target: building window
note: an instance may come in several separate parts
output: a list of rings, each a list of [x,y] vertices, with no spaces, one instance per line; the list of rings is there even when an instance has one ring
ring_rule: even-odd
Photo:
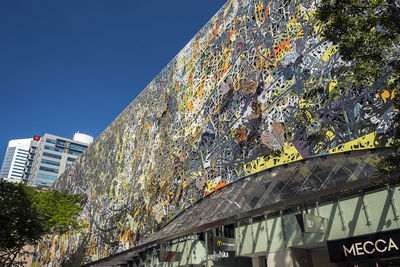
[[[66,142],[61,140],[57,140],[56,145],[61,146],[65,146],[66,144]]]
[[[41,167],[40,165],[39,170],[48,171],[49,172],[58,173],[58,169],[50,168],[42,166]]]
[[[44,159],[42,159],[41,162],[47,164],[58,166],[60,166],[60,163],[58,162],[53,161]]]
[[[81,152],[69,150],[68,153],[72,155],[77,155],[78,157],[81,153]]]
[[[71,143],[69,147],[72,149],[75,149],[81,151],[87,150],[85,149],[88,147],[80,145]]]
[[[44,148],[48,150],[59,152],[64,152],[64,149],[63,148],[53,147],[45,145],[45,147]]]
[[[66,167],[67,168],[72,164],[68,164],[67,162]]]
[[[39,173],[38,173],[37,177],[40,178],[48,179],[52,180],[56,180],[57,178],[56,176],[50,175]]]
[[[56,140],[51,139],[47,138],[46,137],[46,142],[53,144],[56,144]]]
[[[43,156],[52,157],[52,158],[61,159],[61,156],[59,155],[54,154],[45,152],[43,152]]]
[[[67,160],[68,161],[74,162],[75,160],[75,158],[68,157]]]

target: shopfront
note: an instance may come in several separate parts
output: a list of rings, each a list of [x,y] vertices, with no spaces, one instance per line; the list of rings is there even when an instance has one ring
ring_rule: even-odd
[[[323,204],[319,203],[313,207],[308,206],[307,209],[285,213],[282,212],[241,222],[236,229],[236,255],[252,257],[254,267],[291,267],[295,266],[306,267],[379,267],[400,266],[400,215],[397,201],[400,197],[400,187],[382,189],[366,193],[357,193],[348,197],[338,197],[334,200]],[[256,263],[255,259],[263,258]]]
[[[348,267],[366,267],[372,266],[377,267],[400,266],[400,229],[375,233],[367,235],[357,236],[349,238],[327,241],[329,252],[331,262],[335,263],[339,266]]]

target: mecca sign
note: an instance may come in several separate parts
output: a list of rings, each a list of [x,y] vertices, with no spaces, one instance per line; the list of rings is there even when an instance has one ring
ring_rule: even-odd
[[[399,255],[400,251],[400,230],[394,230],[392,231],[380,232],[368,235],[359,236],[337,240],[327,241],[329,253],[331,261],[335,263],[340,262],[348,262],[380,258],[385,258]]]

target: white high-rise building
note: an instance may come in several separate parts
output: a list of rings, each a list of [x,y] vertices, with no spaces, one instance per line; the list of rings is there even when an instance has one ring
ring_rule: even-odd
[[[25,164],[28,154],[32,138],[28,138],[26,139],[20,139],[10,140],[7,148],[0,173],[0,181],[4,179],[14,182],[21,182],[23,177]]]
[[[46,133],[42,137],[35,136],[31,144],[29,152],[29,156],[26,163],[23,180],[30,186],[51,186],[54,182],[87,148],[93,141],[93,137],[80,133],[75,133],[73,139],[66,138]]]

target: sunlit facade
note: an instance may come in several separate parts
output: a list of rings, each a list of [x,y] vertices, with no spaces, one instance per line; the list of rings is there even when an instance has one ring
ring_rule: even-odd
[[[354,75],[346,70],[346,64],[340,57],[338,49],[324,39],[321,24],[314,15],[318,2],[306,1],[280,1],[232,0],[225,3],[217,13],[103,132],[74,163],[55,181],[54,188],[86,195],[86,201],[81,218],[89,227],[78,234],[50,237],[37,247],[35,257],[38,264],[100,266],[283,266],[352,266],[363,263],[384,266],[399,261],[393,256],[400,247],[398,238],[399,214],[395,200],[400,197],[396,186],[387,186],[373,182],[387,178],[377,175],[374,163],[391,152],[389,144],[394,135],[393,117],[398,113],[391,102],[397,91],[383,87],[386,76],[357,90],[354,84]],[[334,253],[340,244],[346,248],[340,256]]]

